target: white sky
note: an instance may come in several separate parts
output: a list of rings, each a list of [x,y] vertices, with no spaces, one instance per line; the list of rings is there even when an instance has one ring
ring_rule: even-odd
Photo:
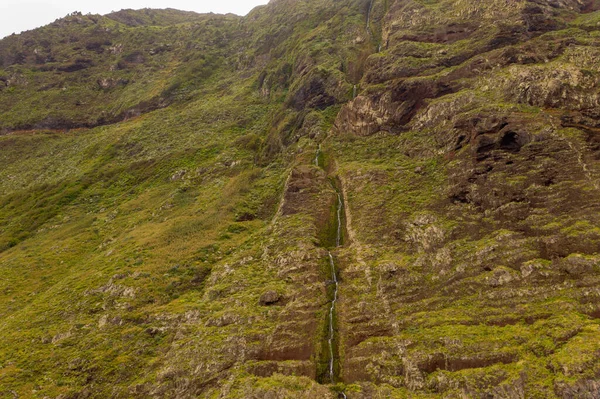
[[[269,0],[139,0],[0,0],[0,38],[16,33],[45,25],[74,11],[81,11],[82,13],[105,14],[123,9],[160,8],[172,8],[203,13],[213,12],[218,13],[234,13],[240,15],[244,15],[257,5],[266,4]]]

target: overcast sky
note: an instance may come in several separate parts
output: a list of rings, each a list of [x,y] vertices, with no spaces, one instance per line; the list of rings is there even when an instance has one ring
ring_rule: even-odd
[[[136,9],[145,8],[174,8],[182,10],[201,12],[227,13],[231,12],[240,15],[244,15],[257,5],[266,4],[269,0],[139,0],[19,0],[0,0],[0,38],[15,33],[36,28],[47,24],[74,11],[80,11],[84,13],[104,14],[128,8]]]

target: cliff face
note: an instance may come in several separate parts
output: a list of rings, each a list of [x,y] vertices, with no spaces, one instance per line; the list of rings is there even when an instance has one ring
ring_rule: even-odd
[[[283,397],[596,398],[600,381],[600,200],[600,2],[571,0],[305,1],[277,0],[243,17],[193,14],[169,10],[125,11],[104,16],[72,15],[43,28],[0,40],[0,334],[0,396],[45,398]],[[342,246],[334,245],[339,230]]]
[[[595,317],[598,256],[598,133],[594,115],[597,111],[597,45],[593,29],[596,4],[579,2],[479,2],[471,5],[459,2],[437,2],[432,6],[416,2],[396,2],[382,20],[382,52],[369,58],[359,95],[343,107],[335,122],[339,168],[347,193],[355,239],[353,249],[348,248],[343,315],[347,316],[345,371],[350,379],[372,381],[362,395],[373,397],[383,383],[446,397],[596,397],[597,350],[587,346],[584,361],[578,346],[596,333]]]

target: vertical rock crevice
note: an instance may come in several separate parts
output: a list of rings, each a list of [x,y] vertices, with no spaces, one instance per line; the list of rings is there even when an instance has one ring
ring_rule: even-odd
[[[338,179],[330,176],[330,183],[335,193],[336,198],[331,210],[331,217],[324,226],[321,233],[320,246],[327,250],[327,256],[324,262],[326,266],[324,274],[328,276],[326,283],[327,299],[326,318],[324,324],[324,333],[321,340],[320,351],[317,362],[317,381],[323,384],[334,384],[340,381],[340,364],[338,322],[339,284],[340,286],[339,271],[335,254],[335,250],[344,244],[344,226],[345,220],[344,203]],[[314,162],[317,167],[324,167],[324,155],[319,144]],[[346,397],[342,391],[340,397]]]

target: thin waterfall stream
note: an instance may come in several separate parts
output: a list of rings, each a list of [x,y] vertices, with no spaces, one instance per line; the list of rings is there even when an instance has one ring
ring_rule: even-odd
[[[335,326],[335,318],[336,306],[338,299],[339,285],[338,274],[335,261],[330,249],[328,251],[328,255],[331,272],[331,280],[334,286],[333,297],[330,303],[328,319],[328,337],[329,359],[329,379],[332,384],[335,383],[335,371],[334,366],[336,357],[335,348],[336,333]],[[341,194],[337,188],[331,183],[337,194],[336,215],[337,224],[336,228],[335,247],[340,247],[342,235],[342,219],[343,203]],[[343,391],[338,395],[345,399],[347,398]]]
[[[329,262],[331,267],[331,279],[334,285],[334,292],[329,311],[329,334],[328,338],[329,354],[329,374],[331,383],[335,383],[334,361],[335,357],[334,352],[334,341],[335,337],[334,318],[335,308],[338,296],[339,284],[335,262],[331,251],[328,251]],[[341,212],[343,204],[341,198],[341,194],[336,190],[338,199],[336,209],[337,228],[336,231],[336,247],[339,247],[341,242]]]
[[[374,0],[371,0],[369,4],[369,7],[367,13],[366,29],[368,34],[371,35],[370,26],[370,21],[371,13],[373,6]]]
[[[334,339],[334,317],[335,305],[337,300],[338,288],[338,279],[337,281],[335,263],[332,255],[330,251],[328,254],[331,267],[332,279],[335,285],[334,295],[329,311],[329,334],[328,338],[329,352],[329,371],[330,379],[331,383],[334,383],[334,351],[333,349],[334,345],[333,341]]]
[[[336,347],[337,343],[336,330],[336,306],[338,301],[339,285],[338,273],[335,259],[332,253],[332,249],[342,246],[343,227],[342,222],[344,207],[341,191],[336,187],[335,179],[331,179],[331,185],[336,194],[337,198],[335,210],[335,241],[329,243],[328,255],[331,277],[331,282],[333,285],[333,294],[329,303],[327,319],[327,336],[328,358],[327,380],[332,384],[336,383],[336,369],[335,364],[339,359],[339,355]],[[321,167],[322,153],[321,145],[319,143],[314,161],[316,167]],[[346,395],[343,391],[339,393],[339,397],[346,399]]]

